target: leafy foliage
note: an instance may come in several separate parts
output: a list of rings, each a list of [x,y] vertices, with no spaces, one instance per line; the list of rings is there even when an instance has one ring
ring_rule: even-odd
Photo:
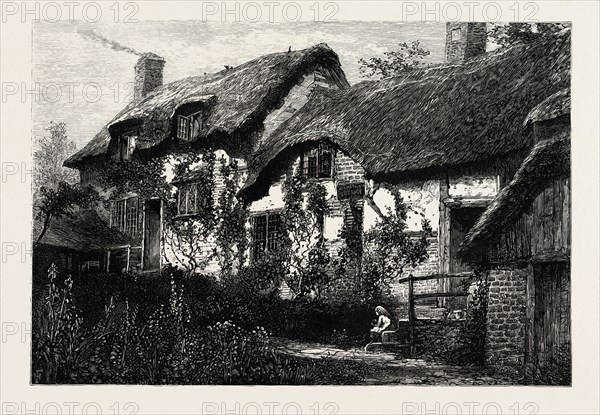
[[[177,265],[182,267],[190,274],[199,272],[206,267],[215,253],[209,250],[203,250],[210,240],[217,224],[217,220],[213,197],[215,190],[214,170],[216,161],[216,157],[213,151],[208,149],[203,151],[190,151],[180,157],[175,163],[174,171],[176,177],[180,177],[191,172],[192,166],[200,162],[200,166],[195,167],[196,173],[194,180],[197,186],[197,199],[203,202],[198,203],[196,212],[192,215],[179,216],[177,198],[172,197],[167,200],[164,218],[165,227],[164,236],[165,245],[168,245]]]
[[[238,200],[236,195],[241,182],[241,176],[237,160],[233,159],[228,163],[223,156],[220,160],[220,170],[224,183],[224,187],[219,196],[218,201],[215,235],[217,245],[219,249],[218,256],[220,263],[222,276],[226,276],[232,274],[236,261],[239,269],[245,261],[248,238],[246,230],[246,224],[248,217],[248,213],[245,204]]]
[[[527,44],[532,43],[562,30],[569,25],[565,23],[515,23],[505,24],[493,24],[488,33],[490,40],[499,45],[505,47],[518,43],[522,43]]]
[[[69,139],[67,133],[67,125],[63,122],[50,122],[50,125],[45,129],[50,133],[37,140],[36,145],[37,149],[33,152],[34,164],[34,195],[41,187],[50,188],[57,188],[59,183],[64,182],[71,184],[77,182],[78,176],[76,171],[63,166],[63,162],[77,150],[75,142]]]
[[[331,276],[331,260],[325,246],[323,235],[324,218],[329,211],[326,198],[327,192],[322,183],[304,178],[300,171],[297,171],[287,177],[284,186],[284,208],[281,214],[282,222],[282,247],[284,254],[283,258],[287,261],[288,272],[285,278],[288,285],[298,297],[310,296],[319,297],[323,289],[328,283]]]
[[[62,122],[50,122],[46,130],[49,134],[37,139],[35,144],[36,148],[33,154],[34,165],[33,178],[33,230],[34,240],[38,240],[44,229],[44,215],[40,213],[40,206],[43,202],[42,199],[45,195],[40,192],[42,188],[56,191],[61,183],[76,184],[78,177],[77,172],[63,166],[63,162],[72,154],[76,151],[76,144],[68,138],[66,124]]]
[[[407,231],[406,221],[408,209],[397,189],[392,187],[391,191],[394,198],[394,211],[388,207],[387,213],[382,216],[376,225],[365,234],[365,250],[363,254],[363,265],[361,285],[361,290],[365,300],[369,301],[377,300],[387,293],[390,282],[399,278],[407,266],[414,267],[425,260],[428,256],[427,251],[428,239],[432,234],[432,228],[425,218],[422,222],[422,231],[417,238]]]
[[[427,65],[423,58],[430,55],[430,51],[422,46],[419,40],[415,40],[410,43],[404,42],[399,43],[399,49],[391,51],[384,52],[384,57],[373,57],[366,59],[359,59],[360,69],[361,75],[365,77],[371,77],[376,76],[380,78],[385,78],[398,75],[410,71],[424,67]]]
[[[463,289],[469,289],[471,293],[466,311],[465,320],[447,320],[441,321],[434,327],[422,327],[417,331],[419,338],[419,344],[418,353],[433,358],[442,359],[451,363],[484,365],[484,359],[488,297],[489,286],[484,273],[477,270],[473,276],[463,281]]]
[[[98,198],[98,194],[92,187],[76,184],[72,185],[66,182],[60,182],[56,188],[42,186],[40,189],[40,196],[38,210],[34,219],[42,223],[42,228],[36,240],[36,245],[40,241],[48,229],[52,220],[60,217],[73,215],[77,208],[86,208],[91,206],[97,202]]]
[[[48,271],[48,278],[49,282],[40,321],[34,335],[33,348],[34,364],[36,369],[33,374],[34,380],[40,383],[47,383],[66,382],[75,363],[82,339],[81,327],[82,319],[73,302],[72,291],[72,281],[70,277],[66,278],[62,287],[57,285],[58,270],[53,263]]]
[[[171,195],[172,187],[166,182],[165,169],[164,169],[166,157],[160,157],[147,160],[143,160],[133,157],[129,160],[120,162],[115,161],[105,162],[99,170],[99,181],[105,189],[111,189],[110,195],[108,201],[127,192],[135,192],[142,200],[151,197],[158,197],[162,199],[168,199]]]
[[[246,206],[237,199],[236,194],[242,180],[237,162],[234,158],[228,162],[223,156],[219,161],[212,148],[200,148],[190,147],[172,157],[158,157],[148,160],[142,160],[134,157],[126,162],[110,162],[102,170],[101,181],[105,187],[112,190],[106,202],[108,203],[123,194],[129,192],[136,193],[142,201],[151,198],[160,198],[163,202],[164,241],[162,254],[171,258],[177,266],[182,267],[189,275],[201,272],[214,258],[218,258],[224,275],[231,273],[235,264],[243,264],[247,243],[247,238],[245,226],[247,215]],[[175,178],[190,177],[196,188],[197,209],[191,214],[180,214],[176,186],[168,182],[165,170],[166,165],[171,165]],[[217,168],[223,182],[223,189],[217,189],[215,173]],[[219,190],[219,197],[215,200],[216,191]]]
[[[324,368],[317,372],[315,363],[279,354],[264,328],[243,328],[225,319],[211,320],[209,327],[192,324],[189,299],[184,293],[187,282],[195,279],[186,279],[180,270],[169,269],[163,277],[170,278],[171,291],[166,301],[161,303],[148,315],[140,314],[137,304],[112,298],[106,306],[103,319],[87,330],[83,330],[83,320],[73,302],[72,280],[67,278],[64,287],[58,287],[56,267],[51,267],[49,274],[48,292],[40,330],[36,330],[33,343],[34,351],[33,371],[35,383],[56,383],[171,384],[310,384],[326,381],[332,377]]]

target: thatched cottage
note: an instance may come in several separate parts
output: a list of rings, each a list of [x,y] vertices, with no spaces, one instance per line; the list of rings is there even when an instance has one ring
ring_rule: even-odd
[[[248,165],[248,178],[241,192],[252,203],[251,210],[260,216],[275,217],[281,206],[282,183],[285,177],[312,157],[310,177],[325,182],[331,211],[324,221],[324,232],[330,244],[335,245],[341,228],[346,221],[358,221],[366,232],[392,204],[389,186],[397,188],[413,212],[407,219],[410,231],[421,230],[421,218],[428,219],[434,231],[429,247],[429,259],[416,269],[406,270],[416,276],[470,272],[471,264],[459,257],[459,248],[467,233],[509,183],[532,148],[537,124],[525,121],[532,110],[560,91],[570,91],[570,31],[566,30],[536,44],[515,46],[485,54],[485,23],[447,24],[446,63],[429,67],[379,81],[360,82],[349,89],[316,91],[309,103],[286,121],[267,138],[267,144],[253,153]],[[450,291],[460,279],[441,279],[418,282],[415,290],[420,293]],[[406,296],[406,287],[399,284],[393,287],[398,296]]]
[[[82,149],[65,161],[64,165],[79,170],[82,183],[99,186],[98,176],[105,163],[121,163],[133,159],[148,160],[161,155],[175,154],[188,146],[217,148],[218,155],[238,159],[243,170],[247,157],[259,148],[265,137],[306,103],[314,87],[341,89],[349,86],[335,52],[324,43],[303,50],[269,54],[235,67],[228,67],[218,73],[191,77],[162,85],[165,60],[152,53],[143,54],[135,68],[134,100],[119,113]],[[143,200],[135,193],[126,192],[116,197],[108,209],[99,209],[99,215],[106,224],[130,237],[128,246],[106,245],[100,269],[156,272],[168,259],[164,250],[163,208],[161,200],[152,198]],[[181,215],[192,214],[196,207],[187,203]],[[212,247],[206,246],[203,252],[210,252]],[[186,186],[180,186],[180,192],[185,191]],[[220,173],[219,169],[214,170],[217,177]]]
[[[524,123],[533,127],[536,143],[510,183],[503,188],[469,233],[461,248],[463,258],[488,269],[490,285],[487,321],[486,358],[489,365],[523,374],[531,381],[542,380],[546,382],[569,382],[571,361],[570,318],[571,185],[570,178],[570,94],[567,88],[551,96],[532,111]]]

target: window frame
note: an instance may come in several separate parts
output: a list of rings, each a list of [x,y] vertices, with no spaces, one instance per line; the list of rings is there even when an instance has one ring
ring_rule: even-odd
[[[197,111],[187,115],[179,114],[177,118],[177,129],[176,136],[178,140],[184,141],[188,141],[193,139],[198,133],[202,127],[202,123],[203,119],[202,115],[202,111]]]
[[[265,254],[272,251],[276,251],[281,244],[281,210],[270,210],[272,211],[258,212],[250,217],[251,226],[250,235],[250,262],[255,263],[265,256]],[[264,219],[264,225],[261,225],[260,233],[261,238],[257,239],[259,229],[257,229],[257,222]],[[275,226],[271,227],[272,223]]]
[[[120,134],[119,136],[117,152],[117,157],[119,161],[129,161],[131,158],[135,149],[137,137],[139,137],[135,134],[130,133]]]
[[[202,208],[207,208],[209,198],[201,198],[199,188],[201,182],[193,181],[180,183],[177,186],[177,217],[188,217],[198,215]],[[190,197],[189,197],[191,189],[193,189],[193,193],[194,203],[193,210],[190,210],[189,205]],[[184,195],[186,199],[184,212],[181,211],[182,203],[182,195]]]
[[[139,196],[129,196],[129,197],[117,199],[112,202],[110,214],[110,227],[129,235],[134,236],[138,234],[140,230],[139,221],[140,217],[139,200]]]
[[[302,175],[305,178],[311,180],[329,180],[334,179],[335,171],[336,149],[327,142],[321,141],[318,145],[303,152],[301,156],[300,164]],[[328,164],[327,172],[325,167],[326,163]]]

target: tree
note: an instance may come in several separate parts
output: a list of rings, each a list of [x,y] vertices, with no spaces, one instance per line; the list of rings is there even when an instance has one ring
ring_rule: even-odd
[[[33,154],[34,165],[33,172],[33,234],[38,236],[37,240],[45,233],[44,224],[38,219],[46,216],[40,210],[41,200],[44,196],[41,192],[41,188],[45,188],[46,196],[48,196],[47,192],[58,189],[60,183],[75,184],[78,179],[78,174],[75,170],[64,167],[63,162],[76,151],[76,144],[68,138],[66,124],[63,122],[54,123],[52,120],[46,130],[49,133],[36,141],[36,149]]]
[[[365,234],[365,249],[363,255],[362,279],[359,287],[364,300],[369,301],[377,300],[387,291],[390,282],[399,278],[407,266],[414,267],[423,262],[428,256],[427,250],[428,239],[432,234],[432,228],[425,218],[422,222],[422,231],[417,238],[407,231],[406,221],[408,209],[397,189],[391,189],[396,208],[392,211],[388,206],[387,214],[382,215],[379,222]]]
[[[78,207],[86,208],[93,204],[98,198],[98,193],[92,188],[88,186],[84,187],[78,184],[73,185],[63,181],[58,183],[56,188],[42,186],[40,189],[40,198],[39,209],[35,217],[36,220],[41,222],[42,228],[36,240],[35,244],[37,245],[43,237],[48,229],[52,220],[64,216],[72,216]]]
[[[399,43],[399,50],[384,52],[384,58],[378,57],[372,57],[366,60],[361,58],[359,61],[361,74],[365,77],[379,76],[381,78],[385,78],[397,75],[427,66],[424,58],[432,53],[427,49],[422,47],[420,41],[416,40],[409,44],[406,42]]]
[[[502,47],[510,46],[519,43],[529,44],[538,41],[570,26],[566,23],[511,23],[507,24],[493,24],[491,28],[488,32],[489,39]]]
[[[72,184],[78,181],[78,175],[76,171],[63,166],[63,162],[76,151],[76,144],[68,138],[66,124],[63,122],[50,122],[50,126],[45,129],[50,133],[37,140],[37,150],[34,151],[34,195],[43,186],[47,188],[51,188],[56,189],[61,181]]]

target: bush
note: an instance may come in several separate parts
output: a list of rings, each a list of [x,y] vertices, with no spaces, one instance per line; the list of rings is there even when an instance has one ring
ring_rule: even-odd
[[[49,282],[40,315],[39,323],[36,327],[33,338],[33,357],[32,362],[33,368],[32,372],[34,383],[48,383],[67,382],[73,367],[77,360],[79,346],[82,341],[81,325],[82,321],[79,312],[75,307],[72,296],[72,278],[66,278],[62,287],[57,284],[57,268],[53,263],[48,272]]]
[[[39,330],[34,333],[33,350],[33,383],[185,384],[308,384],[316,382],[316,363],[277,354],[264,328],[245,329],[229,321],[212,323],[207,327],[191,325],[191,310],[195,310],[197,320],[201,318],[201,306],[190,307],[186,302],[190,294],[184,295],[185,287],[194,289],[209,288],[208,296],[214,298],[222,294],[210,279],[186,280],[171,272],[170,294],[167,302],[159,303],[149,315],[141,315],[138,304],[131,304],[128,299],[117,300],[115,296],[111,297],[101,320],[84,331],[81,318],[72,298],[71,280],[67,279],[64,287],[58,286],[56,268],[52,267],[49,275],[48,292]],[[220,309],[235,314],[243,315],[240,304],[226,304]],[[207,322],[219,314],[209,310],[204,316]]]
[[[484,360],[488,290],[488,284],[484,275],[477,274],[464,282],[466,286],[474,285],[475,289],[466,312],[465,320],[445,320],[428,324],[421,322],[421,327],[417,328],[417,353],[436,359],[441,359],[451,363],[483,365]]]

